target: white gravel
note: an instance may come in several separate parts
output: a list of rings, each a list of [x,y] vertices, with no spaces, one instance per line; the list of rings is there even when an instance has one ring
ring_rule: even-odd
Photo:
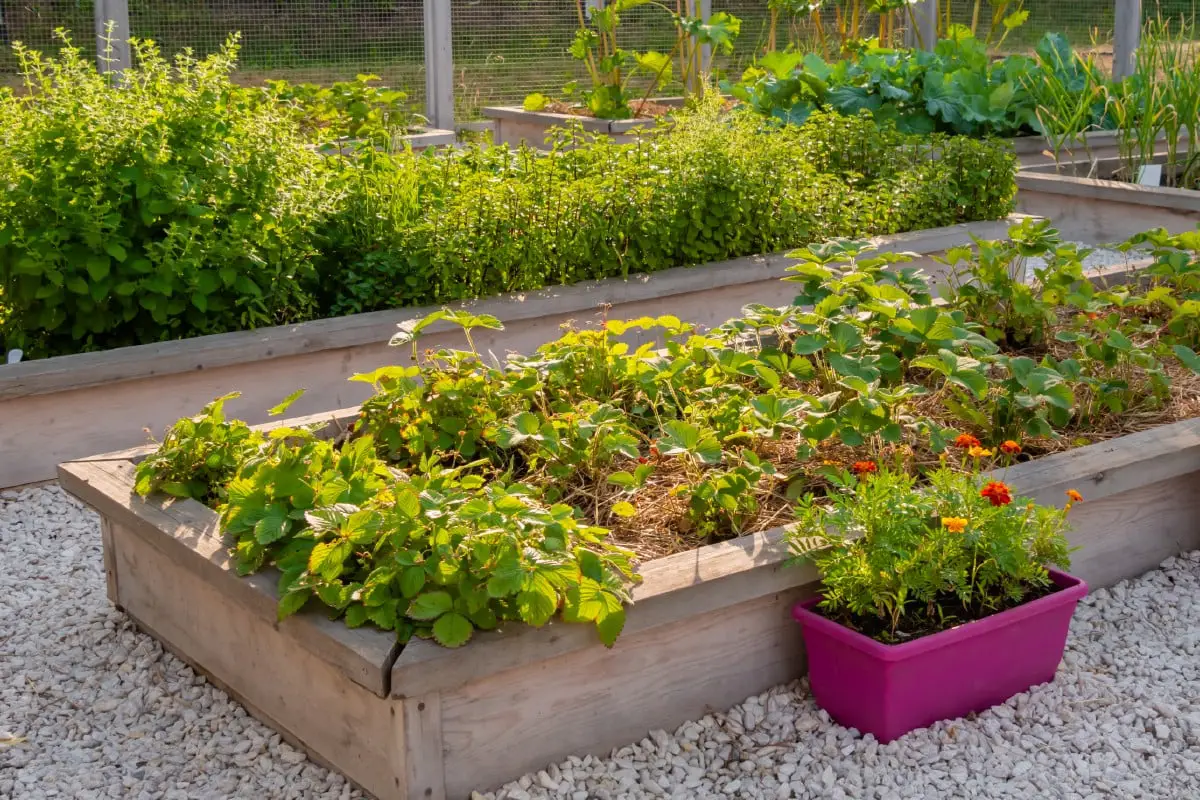
[[[1085,248],[1093,250],[1081,261],[1084,272],[1103,268],[1123,265],[1134,260],[1150,256],[1148,249],[1142,248],[1135,248],[1127,253],[1122,251],[1098,245],[1090,245],[1077,241],[1067,241],[1062,244],[1073,244],[1082,249]],[[1032,276],[1033,269],[1045,266],[1045,260],[1039,257],[1029,257],[1026,263],[1026,274]]]
[[[1166,799],[1200,798],[1200,588],[1200,553],[1192,553],[1132,582],[1096,592],[1083,602],[1076,616],[1066,657],[1057,679],[971,721],[944,722],[886,746],[834,725],[814,706],[803,681],[761,695],[728,712],[686,724],[672,735],[660,730],[606,758],[573,758],[473,800],[688,798],[1011,798]],[[0,798],[346,798],[360,796],[340,777],[314,765],[109,607],[104,590],[97,519],[54,486],[0,495]]]
[[[55,486],[0,493],[0,797],[14,800],[115,798],[145,800],[244,798],[362,798],[342,776],[315,765],[163,648],[111,607],[105,595],[98,518]]]

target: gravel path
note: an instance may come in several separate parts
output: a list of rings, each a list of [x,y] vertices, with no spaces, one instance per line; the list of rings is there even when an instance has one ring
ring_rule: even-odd
[[[572,759],[473,800],[688,798],[1008,798],[1200,798],[1200,589],[1200,553],[1192,553],[1134,581],[1090,596],[1077,613],[1067,654],[1057,680],[970,721],[945,722],[886,746],[833,725],[813,704],[803,682],[775,689],[724,713],[686,724],[672,735],[660,730],[604,759]],[[0,798],[358,798],[343,778],[314,765],[112,610],[105,600],[97,519],[54,486],[0,495]]]

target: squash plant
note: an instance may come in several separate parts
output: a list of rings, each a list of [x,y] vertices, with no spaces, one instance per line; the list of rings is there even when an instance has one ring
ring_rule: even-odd
[[[943,132],[975,136],[1012,136],[1058,129],[1049,119],[1062,120],[1068,107],[1082,109],[1071,118],[1072,133],[1107,124],[1104,100],[1098,90],[1102,79],[1094,64],[1073,53],[1062,34],[1046,34],[1038,44],[1033,58],[1016,53],[993,61],[988,55],[986,43],[971,36],[964,28],[955,28],[949,37],[938,41],[932,52],[871,47],[838,61],[828,62],[814,53],[771,52],[747,69],[739,82],[724,81],[723,88],[756,112],[794,124],[803,124],[816,109],[827,109],[851,116],[866,111],[879,121],[894,122],[900,130],[916,133]]]

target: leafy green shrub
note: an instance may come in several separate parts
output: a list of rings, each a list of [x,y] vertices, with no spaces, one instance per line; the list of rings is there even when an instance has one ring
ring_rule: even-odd
[[[936,632],[1010,608],[1048,591],[1052,585],[1045,564],[1069,568],[1066,511],[1014,498],[1005,483],[943,467],[926,474],[927,484],[920,487],[911,475],[887,470],[867,472],[819,506],[810,494],[797,503],[797,523],[787,529],[787,539],[796,560],[813,562],[821,574],[823,598],[819,606],[829,617],[883,642],[895,643]]]
[[[199,61],[184,53],[168,64],[150,42],[133,42],[136,66],[116,85],[68,43],[54,60],[16,45],[26,92],[0,95],[0,296],[8,308],[0,338],[36,357],[285,323],[314,316],[313,223],[322,214],[322,157],[306,148],[286,109],[230,82],[237,45],[231,40],[220,52]]]
[[[336,313],[440,302],[656,270],[776,250],[830,237],[882,234],[1004,216],[1012,208],[1014,160],[1001,145],[967,140],[906,136],[865,118],[818,114],[804,129],[768,124],[749,116],[730,118],[712,104],[679,116],[670,130],[624,146],[602,138],[571,150],[571,136],[546,156],[531,150],[470,150],[451,158],[369,154],[341,169],[342,209],[329,225],[323,285],[337,291],[325,300]]]
[[[1082,97],[1084,113],[1073,117],[1074,133],[1107,124],[1102,86],[1105,81],[1097,66],[1072,51],[1063,34],[1046,34],[1037,46],[1034,57],[1014,54],[995,60],[989,58],[985,44],[962,31],[938,42],[933,52],[876,48],[831,64],[814,54],[771,52],[746,71],[739,83],[727,83],[724,88],[759,114],[801,125],[818,109],[853,115],[866,111],[881,121],[894,122],[901,130],[916,133],[940,132],[973,136],[1010,136],[1045,132],[1051,118],[1061,116],[1062,106]]]

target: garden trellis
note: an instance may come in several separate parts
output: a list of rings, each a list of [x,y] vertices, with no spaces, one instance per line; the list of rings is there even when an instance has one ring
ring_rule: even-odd
[[[284,4],[269,0],[93,0],[37,0],[22,3],[0,2],[0,40],[51,48],[54,27],[72,30],[78,43],[95,50],[109,21],[115,23],[114,67],[126,62],[129,54],[122,40],[129,35],[156,39],[168,53],[189,46],[202,55],[217,49],[230,31],[241,31],[246,79],[280,78],[321,83],[351,79],[358,73],[373,73],[425,103],[430,118],[439,128],[476,117],[482,106],[518,102],[530,92],[553,90],[579,75],[579,66],[566,54],[576,23],[575,0],[295,0]],[[1192,0],[1089,0],[1068,4],[1047,0],[1025,0],[1028,22],[1007,42],[1012,49],[1028,48],[1045,30],[1065,30],[1079,47],[1094,43],[1102,53],[1112,52],[1118,70],[1128,66],[1141,20],[1158,15],[1191,19],[1195,12]],[[732,56],[719,65],[732,72],[739,70],[767,43],[772,22],[767,0],[703,0],[711,12],[727,11],[743,19],[742,33]],[[632,48],[663,46],[672,34],[652,8],[640,8],[628,13],[625,25]],[[954,21],[971,22],[975,0],[919,0],[912,19],[925,19],[935,6],[944,15],[947,1]],[[806,21],[783,18],[776,22],[781,34],[804,36]],[[15,63],[6,48],[0,55],[0,72],[14,73]],[[981,27],[986,30],[989,7],[983,2]]]
[[[76,42],[103,58],[105,27],[112,21],[115,42],[104,66],[118,68],[130,58],[124,39],[131,35],[155,39],[168,54],[189,46],[201,55],[217,50],[231,31],[242,32],[242,71],[244,80],[283,78],[295,82],[330,83],[370,72],[423,104],[433,125],[443,129],[475,119],[483,106],[518,103],[531,92],[557,91],[564,83],[582,76],[579,64],[566,53],[577,25],[576,0],[291,0],[286,3],[261,0],[34,0],[25,3],[0,2],[0,73],[15,73],[15,63],[6,45],[16,40],[37,48],[53,49],[52,31],[58,26],[72,31]],[[1141,21],[1160,15],[1191,20],[1196,11],[1191,0],[1082,0],[1070,4],[1050,0],[1024,0],[1028,21],[1006,41],[1006,49],[1028,49],[1046,30],[1066,31],[1078,47],[1094,46],[1103,55],[1112,54],[1118,74],[1131,66]],[[735,74],[765,48],[773,25],[768,0],[701,0],[702,12],[728,12],[742,19],[742,31],[732,55],[720,59],[718,67]],[[623,28],[631,48],[668,47],[673,33],[658,9],[645,6],[626,12]],[[899,22],[905,29],[949,8],[952,20],[969,24],[975,13],[975,0],[917,0],[911,17],[902,11]],[[811,35],[811,22],[782,15],[775,20],[776,34],[803,42]],[[990,16],[990,3],[981,2],[980,33],[985,34]],[[590,7],[605,0],[586,0]]]

